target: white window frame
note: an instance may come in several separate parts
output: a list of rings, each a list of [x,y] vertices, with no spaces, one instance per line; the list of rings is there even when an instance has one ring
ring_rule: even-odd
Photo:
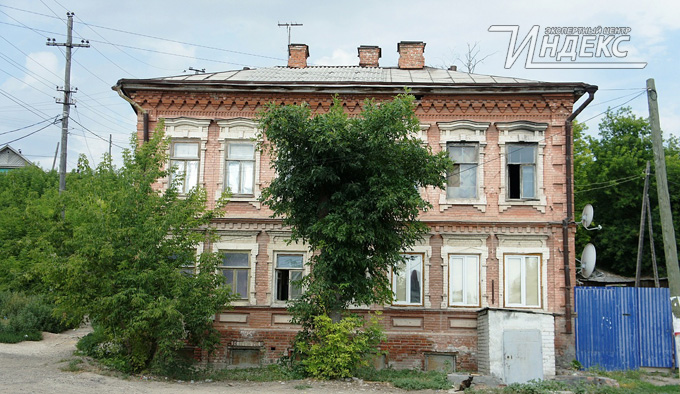
[[[546,145],[546,131],[548,127],[548,123],[538,123],[527,121],[516,121],[512,122],[497,122],[495,125],[499,132],[499,143],[501,164],[500,189],[498,195],[499,207],[500,213],[514,206],[531,206],[542,213],[546,213],[547,201],[544,183],[544,153]],[[514,143],[524,143],[528,144],[532,143],[536,145],[535,176],[535,197],[530,199],[509,199],[508,168],[508,152],[509,146]]]
[[[172,157],[172,142],[195,141],[199,141],[199,157],[198,180],[197,186],[205,188],[204,167],[206,160],[206,147],[208,136],[208,130],[211,120],[209,119],[201,119],[182,117],[177,118],[165,118],[165,135],[170,141],[167,152],[168,157]],[[172,175],[171,174],[167,177],[159,180],[162,189],[166,191],[170,184]],[[171,160],[168,160],[166,169],[170,170]]]
[[[274,278],[273,297],[276,302],[282,302],[286,303],[297,298],[298,297],[291,297],[292,291],[295,285],[291,281],[302,279],[305,274],[305,254],[300,252],[277,252],[274,259]],[[302,265],[299,269],[293,268],[281,268],[277,265],[281,256],[299,256],[301,261]],[[288,298],[284,300],[278,298],[279,279],[278,277],[280,271],[288,271],[287,289]],[[291,272],[300,272],[300,279],[292,279]],[[300,294],[302,294],[302,289],[300,286]]]
[[[227,188],[229,184],[229,168],[228,164],[231,162],[239,162],[238,186],[239,185],[237,190],[230,190],[232,194],[232,197],[250,197],[255,195],[255,164],[256,162],[255,157],[257,154],[255,143],[251,141],[237,140],[226,140],[225,153],[225,188]],[[233,145],[240,145],[252,147],[253,151],[253,157],[248,159],[242,158],[229,157],[230,148]],[[252,193],[246,193],[242,192],[243,186],[243,171],[242,169],[243,163],[252,163],[252,176],[251,174],[252,184],[250,186]]]
[[[454,162],[454,166],[459,166],[458,171],[459,183],[461,183],[461,173],[469,171],[473,173],[475,177],[475,183],[473,188],[475,196],[471,197],[458,197],[449,195],[449,189],[455,187],[447,184],[446,189],[447,195],[447,199],[477,199],[479,191],[478,185],[479,181],[477,177],[477,168],[479,165],[479,146],[477,143],[459,142],[449,142],[447,145],[447,152],[449,156]],[[456,147],[461,148],[474,148],[474,161],[465,162],[461,161],[456,161],[452,156],[451,150]],[[455,174],[455,170],[451,173],[447,173],[447,183],[449,178]],[[461,171],[460,166],[464,166],[472,166]]]
[[[551,256],[548,244],[549,237],[547,234],[535,233],[525,233],[523,234],[497,234],[498,242],[496,249],[496,258],[499,264],[498,275],[498,281],[503,284],[499,286],[499,300],[502,300],[502,305],[507,308],[546,310],[550,309],[547,286],[548,268]],[[540,256],[540,270],[539,274],[540,286],[539,293],[540,297],[539,302],[540,306],[534,306],[508,305],[506,296],[505,255],[536,255]]]
[[[533,143],[525,144],[527,143],[509,143],[506,144],[507,154],[507,177],[506,181],[507,187],[507,200],[536,200],[538,195],[537,190],[537,178],[538,178],[536,169],[537,167],[537,144]],[[529,147],[532,148],[532,158],[530,162],[510,162],[513,151],[525,149]],[[519,183],[519,197],[511,197],[511,175],[509,170],[510,166],[519,166],[519,175],[517,180]],[[524,194],[525,185],[524,168],[532,168],[533,175],[531,180],[533,186],[532,195],[530,196]]]
[[[491,123],[489,122],[479,122],[468,120],[458,120],[449,122],[438,122],[437,125],[440,133],[439,142],[442,151],[447,151],[447,147],[448,143],[477,144],[478,156],[476,171],[476,198],[449,198],[445,187],[440,193],[439,204],[440,213],[456,205],[470,205],[482,212],[486,212],[487,202],[484,174],[486,148],[487,144],[487,131]]]
[[[476,254],[448,254],[449,290],[449,306],[480,307],[481,303],[480,276],[480,255]],[[462,269],[463,273],[462,290],[463,300],[459,302],[452,302],[454,289],[453,283],[454,283],[452,264],[453,265],[455,259],[461,259],[463,263]],[[469,262],[472,262],[475,266],[473,270],[474,274],[474,279],[473,284],[468,283],[466,280],[468,276]],[[477,298],[476,302],[472,302],[468,299],[467,294],[470,286],[472,286]]]
[[[254,160],[254,167],[253,190],[253,194],[239,194],[235,193],[229,200],[236,202],[246,202],[258,209],[262,208],[259,199],[261,195],[261,155],[257,148],[257,144],[262,141],[258,139],[259,131],[258,124],[255,120],[246,118],[234,118],[218,120],[216,122],[219,127],[219,132],[218,137],[221,142],[219,171],[220,175],[217,182],[216,199],[220,197],[222,192],[227,189],[227,168],[226,164],[228,160],[227,156],[229,143],[242,143],[247,142],[255,145]]]
[[[200,185],[201,173],[200,146],[200,140],[190,139],[172,139],[170,143],[170,148],[169,165],[172,167],[169,175],[169,183],[172,184],[176,175],[180,172],[181,181],[177,185],[179,189],[178,192],[181,195],[186,195],[193,189]],[[196,145],[196,149],[197,153],[195,157],[191,157],[175,156],[175,148],[177,144],[191,144]],[[186,165],[191,162],[197,162],[197,171],[198,171],[195,184],[188,184],[186,176],[187,174],[187,170]],[[177,165],[178,162],[182,163],[182,167]]]
[[[214,252],[224,251],[249,253],[249,263],[248,294],[246,297],[232,301],[232,305],[237,306],[241,306],[256,305],[257,290],[255,285],[257,272],[257,259],[259,252],[259,245],[257,241],[257,237],[260,231],[239,230],[217,230],[217,240],[213,242],[209,251]]]
[[[425,292],[425,284],[426,280],[425,275],[425,255],[422,253],[405,252],[400,254],[403,256],[407,256],[405,263],[406,270],[397,272],[392,271],[391,279],[392,289],[394,296],[392,303],[393,306],[424,306]],[[420,302],[413,302],[410,300],[411,288],[411,281],[407,272],[410,272],[409,266],[413,263],[408,260],[413,256],[416,256],[420,258],[420,276],[419,281],[420,289]],[[397,291],[396,286],[397,286],[396,275],[400,276],[406,274],[404,278],[406,288],[404,289],[407,299],[406,301],[398,301],[396,298]]]
[[[443,275],[443,288],[449,290],[445,293],[440,306],[442,309],[467,307],[465,308],[474,308],[474,305],[460,305],[450,302],[450,275],[448,255],[475,255],[479,256],[479,285],[480,295],[478,308],[482,308],[490,306],[490,297],[487,293],[487,268],[489,256],[489,248],[487,244],[489,238],[489,234],[459,233],[450,233],[448,234],[442,234],[442,248],[441,248]]]
[[[300,241],[290,241],[291,232],[283,230],[270,230],[266,232],[269,238],[267,246],[268,261],[267,262],[267,273],[269,280],[269,289],[267,293],[267,301],[270,306],[275,307],[287,307],[288,301],[280,301],[276,299],[276,256],[279,254],[303,254],[303,276],[309,274],[310,268],[308,263],[311,253],[307,245]]]
[[[542,290],[541,274],[542,268],[541,254],[505,254],[503,257],[503,270],[505,279],[504,284],[504,307],[530,308],[541,308]],[[509,300],[509,281],[507,280],[508,276],[508,259],[520,259],[520,303],[511,303]],[[536,276],[536,283],[530,283],[527,279],[527,258],[536,258],[538,261]],[[528,304],[527,299],[527,290],[534,285],[536,286],[536,292],[538,296],[538,304]]]
[[[221,257],[225,253],[239,254],[243,254],[247,256],[247,266],[234,266],[226,265],[223,260],[218,267],[225,279],[226,284],[226,276],[224,273],[225,270],[240,271],[247,271],[246,284],[246,293],[244,294],[236,293],[235,288],[232,288],[232,294],[239,300],[248,300],[250,292],[250,285],[252,273],[252,267],[253,265],[250,260],[251,258],[251,250],[231,250],[219,249],[218,251]],[[235,272],[231,274],[235,276]]]

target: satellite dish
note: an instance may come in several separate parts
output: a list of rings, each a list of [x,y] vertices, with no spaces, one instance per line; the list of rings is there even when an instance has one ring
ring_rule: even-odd
[[[585,247],[582,253],[581,258],[581,275],[585,278],[590,277],[594,270],[596,262],[596,250],[593,244],[588,243]]]
[[[583,210],[581,218],[581,224],[582,224],[584,228],[588,228],[592,222],[593,218],[594,211],[592,205],[587,203]]]

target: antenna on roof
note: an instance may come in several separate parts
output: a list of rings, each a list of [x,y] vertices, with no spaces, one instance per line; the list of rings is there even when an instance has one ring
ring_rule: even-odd
[[[299,26],[303,26],[303,24],[297,23],[278,23],[278,26],[281,27],[285,27],[287,28],[288,36],[288,44],[290,47],[291,41],[291,28],[294,27]]]
[[[205,68],[201,69],[198,69],[191,67],[188,68],[189,71],[194,71],[196,75],[197,74],[205,73]],[[188,70],[184,70],[185,73]]]

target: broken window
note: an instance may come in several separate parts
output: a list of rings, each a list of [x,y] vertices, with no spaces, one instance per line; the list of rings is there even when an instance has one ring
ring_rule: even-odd
[[[507,144],[508,199],[531,199],[536,198],[536,144]]]
[[[303,254],[280,254],[276,256],[275,284],[276,292],[276,300],[281,301],[285,301],[297,298],[301,295],[301,289],[300,284],[296,282],[301,280],[303,275]]]
[[[454,163],[453,170],[447,174],[447,198],[477,198],[477,178],[478,156],[478,144],[448,143],[447,148],[450,158]]]

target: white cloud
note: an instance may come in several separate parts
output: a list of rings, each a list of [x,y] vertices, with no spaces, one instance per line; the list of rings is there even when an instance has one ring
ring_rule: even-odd
[[[322,57],[315,61],[313,65],[322,66],[328,66],[351,65],[358,65],[358,58],[357,54],[349,53],[342,49],[334,49],[331,56]]]
[[[35,87],[44,88],[43,82],[45,82],[44,79],[53,80],[59,80],[58,76],[64,72],[60,72],[59,61],[55,53],[51,52],[35,52],[29,54],[26,60],[25,65],[29,72],[24,76],[23,81],[27,84]]]

